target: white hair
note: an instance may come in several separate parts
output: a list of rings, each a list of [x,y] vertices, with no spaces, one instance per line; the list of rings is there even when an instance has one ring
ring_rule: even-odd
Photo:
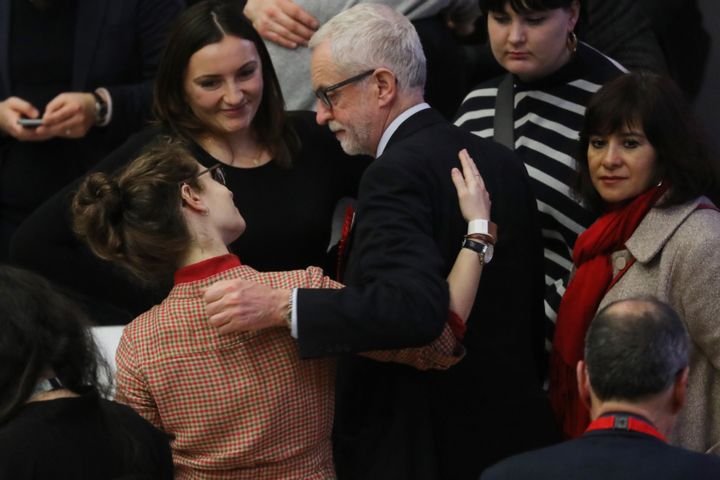
[[[426,75],[426,60],[419,37],[414,27],[406,17],[387,6],[376,4],[359,4],[337,15],[324,24],[312,37],[309,46],[313,49],[322,43],[329,42],[332,58],[339,70],[350,75],[377,68],[384,67],[392,71],[397,79],[399,91],[424,90]]]

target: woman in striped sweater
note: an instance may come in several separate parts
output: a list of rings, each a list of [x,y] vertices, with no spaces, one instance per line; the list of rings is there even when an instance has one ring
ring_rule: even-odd
[[[588,100],[604,83],[625,71],[621,65],[579,40],[573,32],[581,7],[578,0],[481,0],[481,8],[487,19],[490,44],[494,57],[508,73],[478,86],[465,97],[454,123],[471,131],[480,137],[493,138],[515,150],[526,165],[536,195],[544,246],[546,294],[545,299],[545,337],[548,350],[553,334],[557,308],[572,266],[572,250],[577,236],[591,224],[595,217],[570,193],[576,169],[575,159],[579,146],[579,132]],[[498,91],[509,91],[506,96]]]

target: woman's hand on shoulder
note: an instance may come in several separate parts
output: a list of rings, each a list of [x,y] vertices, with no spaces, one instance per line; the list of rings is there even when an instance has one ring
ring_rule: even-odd
[[[490,220],[490,216],[491,202],[482,177],[479,172],[475,163],[468,153],[466,149],[462,149],[458,154],[462,168],[462,172],[457,168],[453,168],[451,172],[451,176],[457,192],[461,213],[466,221],[478,219]]]

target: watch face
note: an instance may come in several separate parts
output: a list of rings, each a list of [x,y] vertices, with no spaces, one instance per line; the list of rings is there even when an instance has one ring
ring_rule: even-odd
[[[486,264],[490,262],[492,260],[494,251],[494,247],[492,244],[488,244],[484,254],[484,263]]]

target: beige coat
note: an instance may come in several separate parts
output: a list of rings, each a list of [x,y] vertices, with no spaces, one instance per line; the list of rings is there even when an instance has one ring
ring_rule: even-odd
[[[614,253],[612,257],[614,274],[623,268],[632,256],[636,261],[604,298],[600,307],[616,300],[643,294],[650,294],[670,304],[686,323],[692,342],[687,404],[680,416],[671,437],[672,443],[697,451],[720,454],[720,212],[709,209],[695,209],[699,203],[711,204],[705,197],[667,209],[652,208],[626,244],[627,250]]]

